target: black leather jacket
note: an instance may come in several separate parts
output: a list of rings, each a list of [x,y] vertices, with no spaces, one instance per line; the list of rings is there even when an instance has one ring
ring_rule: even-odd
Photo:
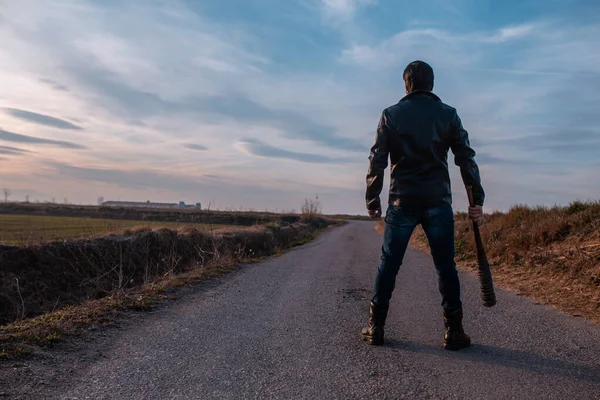
[[[388,164],[388,156],[391,161],[391,178],[389,196],[389,205],[413,205],[432,206],[452,203],[451,187],[447,159],[449,148],[455,156],[455,164],[459,166],[464,184],[473,187],[475,203],[482,206],[485,194],[480,182],[479,169],[474,159],[475,152],[470,146],[468,136],[455,109],[445,104],[434,94],[428,91],[413,91],[396,104],[383,111],[377,130],[376,141],[370,152],[370,166],[367,176],[366,202],[368,210],[374,210],[382,206],[379,197],[383,186],[384,172]]]

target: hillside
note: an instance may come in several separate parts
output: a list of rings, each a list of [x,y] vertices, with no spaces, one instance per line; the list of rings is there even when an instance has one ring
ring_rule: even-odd
[[[482,235],[496,284],[530,297],[540,303],[551,305],[563,311],[600,323],[600,202],[575,202],[567,207],[539,207],[515,206],[507,213],[497,212],[486,216],[481,228]],[[476,269],[475,250],[472,226],[465,213],[457,213],[456,218],[456,259],[460,268],[471,270]],[[425,235],[419,227],[412,239],[413,246],[428,251]]]

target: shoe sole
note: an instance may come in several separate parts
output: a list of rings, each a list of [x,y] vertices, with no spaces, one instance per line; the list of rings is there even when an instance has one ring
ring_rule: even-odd
[[[461,350],[462,349],[467,348],[471,346],[471,342],[467,344],[453,345],[445,344],[442,346],[444,350],[455,351]]]

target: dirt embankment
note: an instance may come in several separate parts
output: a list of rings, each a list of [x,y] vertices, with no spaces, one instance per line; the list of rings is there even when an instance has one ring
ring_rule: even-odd
[[[165,277],[204,267],[216,261],[229,263],[269,255],[312,237],[317,230],[327,226],[327,221],[319,219],[306,223],[300,223],[287,226],[258,227],[229,232],[207,233],[192,229],[177,231],[163,229],[155,231],[146,230],[80,241],[58,242],[28,247],[0,246],[0,325],[55,310],[64,306],[77,304],[89,299],[98,299],[114,292],[144,285]]]
[[[563,311],[600,323],[600,202],[590,203],[574,202],[569,207],[535,208],[520,206],[514,207],[507,213],[497,213],[486,215],[485,222],[481,227],[482,235],[496,284],[514,290],[518,293],[529,296],[541,303],[552,305]],[[476,270],[475,249],[472,225],[464,212],[456,215],[456,257],[459,267],[469,270]],[[412,245],[428,252],[427,240],[420,227],[413,236]]]

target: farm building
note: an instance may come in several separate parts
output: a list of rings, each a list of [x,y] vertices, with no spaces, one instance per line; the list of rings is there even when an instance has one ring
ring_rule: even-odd
[[[166,209],[172,209],[176,208],[181,209],[201,209],[201,203],[197,203],[194,205],[187,205],[182,201],[178,203],[162,203],[146,201],[146,202],[120,201],[106,201],[102,203],[102,206],[113,207],[145,208]]]

